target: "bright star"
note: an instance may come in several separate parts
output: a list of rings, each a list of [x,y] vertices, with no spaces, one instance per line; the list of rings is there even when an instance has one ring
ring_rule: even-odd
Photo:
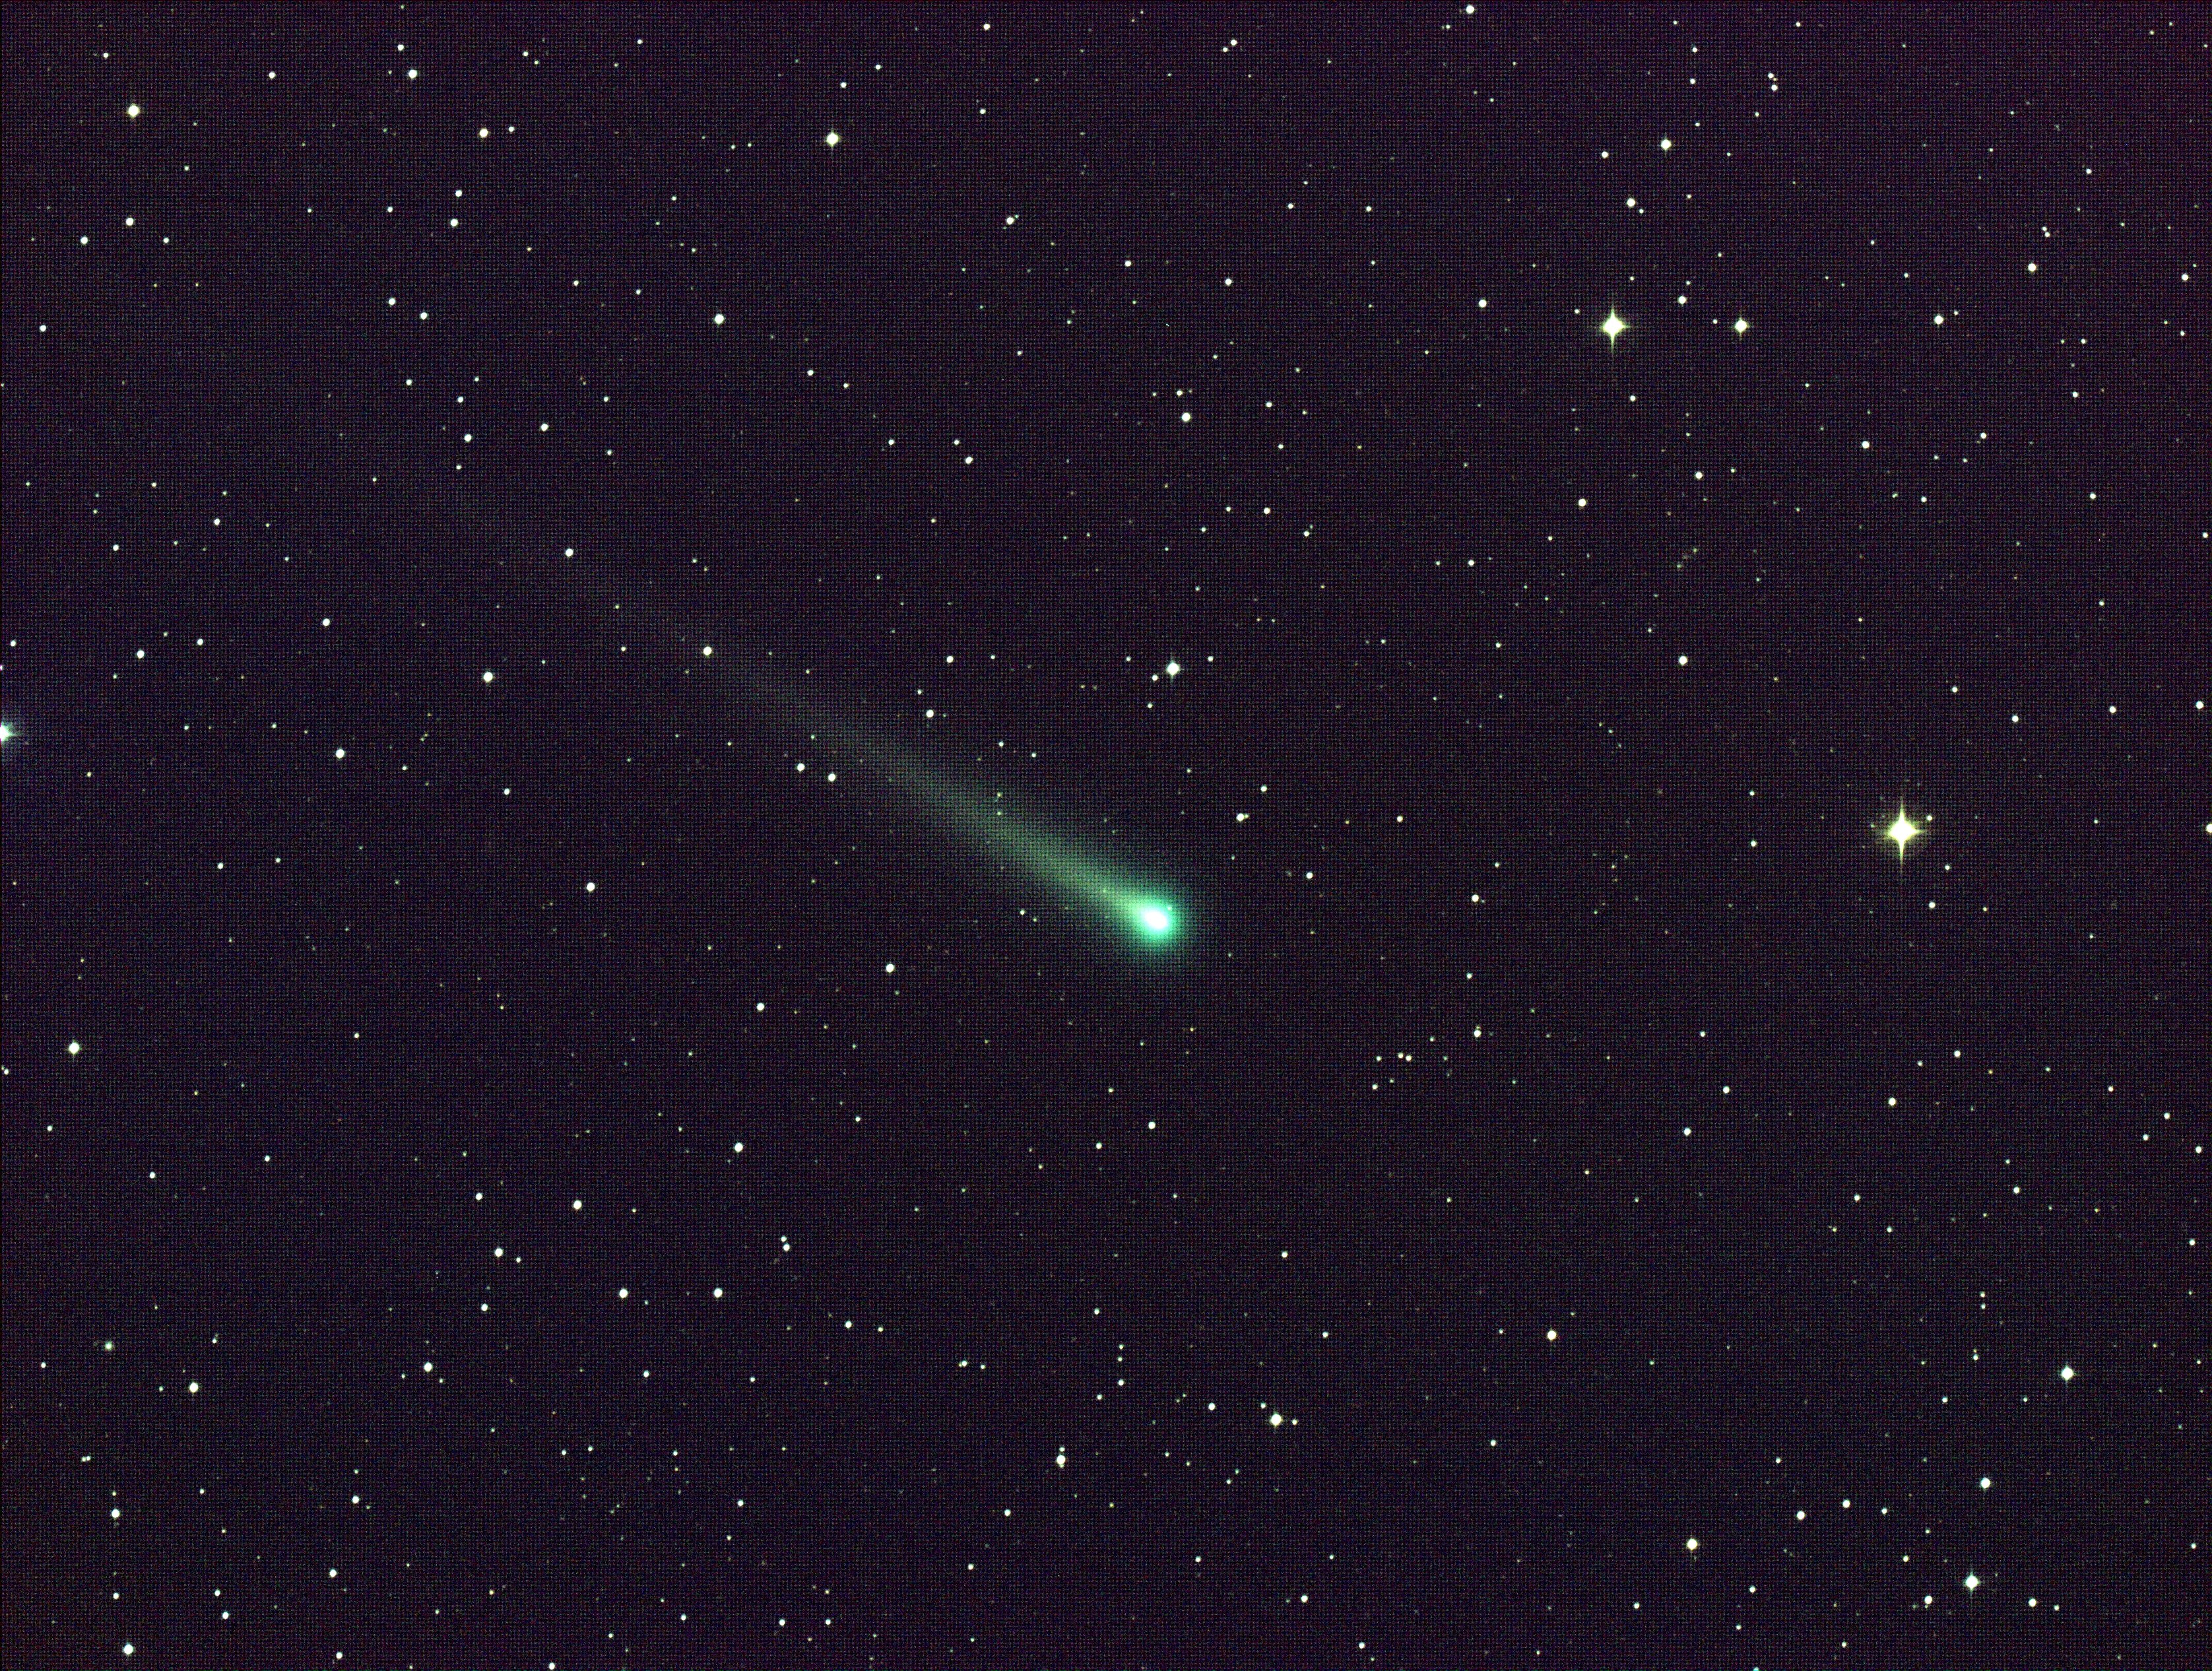
[[[0,720],[0,744],[13,739],[15,733],[12,725]]]
[[[1901,800],[1896,817],[1883,833],[1886,838],[1897,845],[1901,869],[1909,843],[1923,833],[1923,828],[1908,817]]]
[[[1616,310],[1609,310],[1608,314],[1599,328],[1607,337],[1609,351],[1616,345],[1619,335],[1630,328],[1626,321],[1620,318]]]

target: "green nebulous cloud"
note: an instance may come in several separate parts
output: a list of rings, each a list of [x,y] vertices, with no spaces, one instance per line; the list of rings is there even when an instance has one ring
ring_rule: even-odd
[[[1062,839],[1027,827],[1004,809],[975,799],[934,779],[926,769],[910,765],[895,776],[921,802],[949,824],[970,833],[982,850],[993,854],[1079,906],[1092,911],[1143,945],[1163,945],[1176,939],[1181,916],[1171,899],[1115,872]]]
[[[752,692],[845,765],[866,770],[902,793],[909,803],[982,856],[998,860],[1116,930],[1142,949],[1163,949],[1180,939],[1184,915],[1172,896],[1121,871],[1074,842],[1034,827],[993,798],[959,787],[892,744],[829,713],[823,706],[757,667],[736,675]]]

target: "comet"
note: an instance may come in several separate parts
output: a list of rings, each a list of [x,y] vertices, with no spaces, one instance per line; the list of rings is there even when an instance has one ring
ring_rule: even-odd
[[[810,742],[895,790],[904,802],[973,852],[1024,878],[1146,951],[1164,951],[1183,938],[1184,911],[1172,893],[1117,866],[1109,858],[1023,817],[1005,804],[1006,796],[965,787],[892,742],[842,717],[756,663],[742,671],[726,656],[718,669]]]

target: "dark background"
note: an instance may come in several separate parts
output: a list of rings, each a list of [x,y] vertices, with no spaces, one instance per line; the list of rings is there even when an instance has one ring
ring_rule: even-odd
[[[2202,8],[9,8],[5,9],[4,1656],[9,1665],[2166,1665],[2212,1663],[2206,1615],[2206,10]],[[1181,904],[1182,935],[1149,950],[923,809],[758,690],[779,686]]]

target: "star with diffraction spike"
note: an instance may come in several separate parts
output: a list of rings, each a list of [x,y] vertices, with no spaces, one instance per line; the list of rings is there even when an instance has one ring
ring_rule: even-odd
[[[1924,827],[1908,816],[1904,804],[1901,799],[1895,818],[1882,833],[1887,839],[1895,843],[1898,849],[1899,867],[1901,872],[1909,843],[1924,833]]]

